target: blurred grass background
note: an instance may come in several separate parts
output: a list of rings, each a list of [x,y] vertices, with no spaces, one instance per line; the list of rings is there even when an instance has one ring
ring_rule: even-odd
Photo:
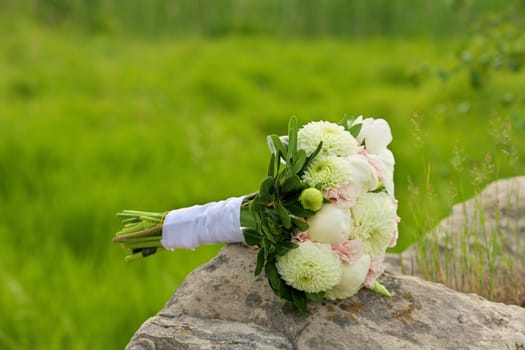
[[[296,115],[301,123],[320,119],[339,121],[345,114],[381,117],[390,122],[395,140],[391,146],[396,157],[396,188],[401,218],[398,252],[408,246],[425,228],[417,210],[431,207],[437,220],[447,214],[451,204],[469,196],[493,179],[525,173],[525,162],[518,156],[525,151],[525,75],[522,70],[475,71],[463,55],[480,19],[498,13],[509,4],[504,1],[334,1],[264,1],[252,0],[190,1],[56,0],[28,1],[0,0],[0,242],[0,349],[122,349],[141,323],[159,310],[190,271],[211,258],[220,246],[160,254],[139,263],[123,264],[124,251],[110,241],[119,224],[114,214],[122,208],[161,211],[253,192],[265,174],[268,160],[265,135],[285,133],[289,116]],[[410,203],[413,192],[429,190],[429,201]],[[482,87],[471,80],[479,73],[485,78]],[[464,65],[454,75],[459,56]]]

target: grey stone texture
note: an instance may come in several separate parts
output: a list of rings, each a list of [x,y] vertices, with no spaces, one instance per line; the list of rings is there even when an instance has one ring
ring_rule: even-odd
[[[487,259],[484,254],[488,254],[494,247],[498,247],[493,256],[494,264],[494,276],[496,287],[494,295],[494,300],[509,300],[513,303],[525,306],[525,176],[498,180],[488,185],[478,194],[472,198],[453,207],[450,215],[441,221],[431,233],[437,243],[440,254],[441,266],[448,266],[448,271],[442,271],[441,276],[453,276],[455,271],[461,270],[465,252],[471,261],[480,261],[483,265]],[[414,244],[400,255],[388,253],[385,260],[388,271],[413,275],[427,279],[432,279],[431,274],[420,269],[417,258],[428,261],[433,259],[422,258],[423,250]],[[509,295],[508,291],[497,289],[500,284],[508,284],[497,282],[513,280],[515,284],[514,289],[521,290],[521,294],[517,293]],[[441,281],[453,289],[461,289],[460,280],[449,278]],[[486,263],[483,270],[477,273],[487,278],[491,275],[490,264]],[[423,246],[426,251],[431,251],[427,246]],[[443,261],[448,253],[448,262]]]
[[[264,277],[254,278],[253,273],[256,251],[239,244],[232,244],[224,247],[214,259],[192,272],[185,280],[162,310],[143,324],[128,344],[126,350],[170,349],[371,349],[525,349],[525,309],[518,306],[494,303],[472,294],[464,294],[413,276],[385,273],[380,280],[394,295],[389,298],[364,289],[353,297],[336,302],[326,301],[308,303],[312,315],[304,317],[273,294]]]

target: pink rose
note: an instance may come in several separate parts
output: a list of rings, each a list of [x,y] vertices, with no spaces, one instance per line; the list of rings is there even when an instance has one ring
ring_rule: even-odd
[[[398,234],[398,229],[397,225],[401,220],[401,219],[398,215],[396,218],[396,227],[393,233],[393,235],[388,247],[392,248],[393,247],[397,244]],[[398,202],[395,198],[393,201],[397,208]]]
[[[385,268],[383,263],[384,257],[382,256],[377,256],[379,257],[374,257],[371,259],[371,263],[366,277],[364,283],[365,287],[369,288],[373,288],[375,284],[376,279],[384,272]]]
[[[296,244],[305,242],[310,240],[309,235],[308,237],[308,232],[300,232],[291,238],[291,242],[296,243]]]
[[[358,150],[358,154],[364,156],[367,160],[370,165],[376,170],[379,180],[384,181],[385,177],[384,171],[382,165],[378,159],[377,155],[368,153],[366,149],[365,148],[361,146]]]
[[[346,184],[335,188],[331,188],[325,191],[324,196],[328,199],[338,207],[344,209],[348,209],[354,205],[357,195],[353,188],[350,184]]]
[[[337,253],[340,257],[343,260],[350,264],[352,264],[357,261],[363,256],[364,252],[364,247],[361,241],[356,239],[357,240],[347,240],[340,243],[335,243],[331,245],[333,251]]]

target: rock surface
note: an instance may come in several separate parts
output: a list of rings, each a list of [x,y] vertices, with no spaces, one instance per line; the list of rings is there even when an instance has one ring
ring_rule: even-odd
[[[441,221],[432,233],[438,245],[440,253],[442,266],[448,266],[449,272],[439,274],[451,276],[452,270],[456,271],[460,270],[463,257],[462,248],[468,247],[467,253],[472,264],[478,261],[486,268],[478,274],[490,275],[486,252],[496,246],[498,250],[494,255],[494,264],[496,284],[507,284],[507,279],[515,279],[517,284],[513,288],[524,291],[520,294],[509,295],[500,290],[501,297],[495,294],[494,300],[509,300],[513,303],[525,306],[525,278],[513,278],[517,276],[525,276],[525,175],[496,181],[488,185],[476,196],[462,203],[456,204],[453,208],[450,216]],[[388,254],[385,260],[388,272],[409,274],[424,278],[431,278],[421,271],[416,261],[419,251],[416,245],[405,250],[401,256],[396,254]],[[452,280],[442,281],[450,287],[456,289],[462,289],[458,282]],[[448,263],[443,262],[447,254]],[[424,261],[433,261],[426,257]],[[483,254],[477,257],[478,252]]]
[[[143,324],[127,346],[127,350],[169,349],[352,349],[525,349],[525,308],[490,302],[476,295],[467,295],[415,277],[386,273],[380,280],[394,295],[389,298],[362,289],[356,296],[336,302],[309,302],[311,316],[305,318],[273,294],[264,277],[253,278],[253,274],[256,252],[241,245],[226,245],[217,257],[190,274],[162,310]]]

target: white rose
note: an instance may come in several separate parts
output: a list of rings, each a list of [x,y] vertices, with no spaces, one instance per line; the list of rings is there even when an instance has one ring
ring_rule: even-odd
[[[360,144],[364,141],[367,152],[375,154],[378,154],[385,150],[392,140],[393,138],[389,124],[383,119],[368,118],[364,119],[361,116],[355,120],[352,125],[362,124],[362,127],[357,138],[358,143]]]
[[[356,294],[361,288],[367,276],[371,264],[371,260],[370,256],[365,254],[358,260],[352,264],[345,262],[342,263],[342,274],[341,281],[335,286],[327,291],[326,292],[325,297],[332,300],[346,298]]]
[[[352,170],[351,184],[354,189],[356,196],[366,192],[374,190],[378,187],[378,175],[376,170],[370,164],[366,157],[361,155],[353,155],[355,156],[346,157],[349,163]]]
[[[375,159],[378,161],[382,169],[382,176],[381,180],[387,192],[393,200],[395,195],[394,192],[394,170],[395,160],[393,154],[389,149],[384,149],[381,153],[377,154]]]
[[[308,233],[311,240],[323,243],[340,243],[348,239],[352,225],[351,224],[351,218],[349,210],[337,207],[335,204],[330,203],[328,204],[324,204],[320,210],[313,216],[308,218],[306,222],[309,226]]]

